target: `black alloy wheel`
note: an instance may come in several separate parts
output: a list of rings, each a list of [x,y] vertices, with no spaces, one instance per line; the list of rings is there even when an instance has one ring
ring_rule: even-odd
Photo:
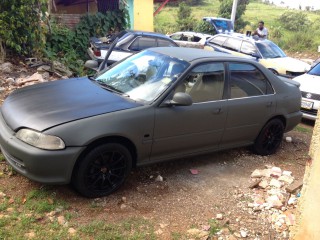
[[[74,186],[78,192],[87,197],[100,197],[108,195],[117,190],[124,182],[130,172],[132,165],[132,157],[129,150],[124,146],[118,143],[107,143],[99,146],[90,151],[79,163],[76,167],[72,180]]]
[[[256,140],[253,146],[253,148],[254,152],[260,155],[270,155],[276,152],[280,145],[281,144],[284,132],[284,126],[283,122],[279,119],[272,119],[264,126]]]

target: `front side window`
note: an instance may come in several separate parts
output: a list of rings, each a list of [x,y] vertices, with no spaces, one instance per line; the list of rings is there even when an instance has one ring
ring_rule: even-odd
[[[173,42],[163,39],[158,39],[158,47],[176,47],[176,46]]]
[[[253,96],[257,96],[269,94],[272,94],[273,92],[272,88],[269,82],[263,74],[254,66],[250,64],[246,63],[229,63],[230,79],[230,99],[237,98],[241,98]]]
[[[194,103],[213,101],[224,99],[223,98],[224,80],[225,76],[224,65],[223,63],[219,63],[213,62],[215,63],[210,63],[202,64],[194,68],[180,84],[176,87],[175,92],[183,92],[188,93],[191,97]]]
[[[173,83],[174,83],[177,79],[185,70],[189,66],[188,62],[184,61],[151,51],[144,51],[132,56],[109,69],[101,73],[95,78],[95,82],[108,90],[112,90],[112,91],[130,98],[136,101],[147,103],[154,101],[159,96]]]

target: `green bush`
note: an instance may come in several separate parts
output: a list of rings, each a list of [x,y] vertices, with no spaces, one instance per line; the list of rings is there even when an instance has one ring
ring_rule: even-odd
[[[287,35],[285,39],[283,39],[283,49],[285,49],[291,51],[300,51],[298,52],[305,51],[309,51],[317,48],[317,45],[314,40],[314,33],[310,31],[300,31],[296,32],[288,34]]]
[[[192,13],[191,7],[182,2],[182,3],[179,4],[179,10],[178,8],[177,18],[176,23],[177,21],[177,25],[181,31],[188,31],[193,30],[194,26],[195,19],[193,18]]]
[[[279,21],[286,30],[293,31],[300,31],[310,26],[310,22],[308,19],[307,14],[306,14],[302,12],[298,12],[286,11],[279,17]]]
[[[206,21],[200,20],[195,27],[195,31],[198,32],[202,33],[209,34],[213,35],[217,33],[216,32],[212,25]]]

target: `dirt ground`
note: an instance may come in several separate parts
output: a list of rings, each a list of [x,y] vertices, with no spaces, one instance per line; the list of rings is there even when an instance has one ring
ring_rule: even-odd
[[[304,121],[294,130],[284,135],[292,137],[292,142],[283,141],[281,147],[277,153],[271,156],[262,157],[253,154],[246,148],[241,148],[173,161],[145,167],[134,169],[123,187],[113,195],[98,199],[87,199],[80,196],[69,186],[53,186],[49,188],[56,193],[56,197],[65,201],[69,204],[68,211],[77,217],[72,220],[79,225],[99,219],[108,222],[114,222],[133,217],[141,217],[151,221],[155,227],[155,231],[158,239],[173,239],[173,233],[178,233],[185,237],[188,230],[194,228],[200,229],[207,228],[209,219],[215,219],[219,227],[224,229],[220,236],[213,237],[212,239],[237,239],[233,233],[238,233],[242,230],[246,232],[246,239],[287,239],[288,233],[279,233],[273,230],[270,224],[270,216],[260,212],[255,212],[248,208],[248,203],[252,202],[251,196],[256,194],[257,189],[250,189],[249,185],[253,182],[250,176],[255,169],[264,169],[266,165],[276,166],[284,170],[291,171],[296,181],[303,178],[306,162],[309,158],[308,151],[314,122]],[[0,186],[5,186],[5,193],[12,198],[22,198],[32,189],[37,189],[42,186],[19,175],[15,174],[0,177]],[[0,172],[4,172],[7,167],[5,162],[0,162]],[[217,214],[222,214],[222,220],[216,220]],[[159,175],[163,177],[163,181],[155,181]],[[197,174],[192,174],[190,170],[196,170]],[[92,208],[93,204],[99,207]],[[28,74],[22,71],[24,75]]]

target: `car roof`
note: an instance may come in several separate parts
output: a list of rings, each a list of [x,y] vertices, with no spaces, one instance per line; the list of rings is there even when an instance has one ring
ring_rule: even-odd
[[[222,36],[231,37],[243,40],[246,40],[253,43],[260,42],[273,42],[267,39],[257,39],[257,40],[255,39],[251,36],[246,36],[245,34],[235,33],[226,34],[224,33],[219,33],[221,34],[217,34],[212,37],[214,38],[218,36]]]
[[[192,48],[176,47],[175,48],[169,47],[159,47],[155,48],[149,48],[148,50],[163,54],[180,59],[190,62],[202,58],[214,58],[219,57],[219,58],[224,60],[231,59],[238,59],[245,60],[245,58],[241,58],[233,55],[219,52],[203,50],[201,49]]]
[[[134,35],[139,35],[150,36],[163,38],[167,39],[169,38],[165,35],[160,33],[152,32],[145,31],[133,30],[126,30],[127,33],[136,34]]]
[[[211,36],[213,35],[202,33],[190,31],[178,31],[180,32],[176,32],[169,35],[171,36],[175,34],[192,34],[196,36],[200,36],[202,37],[207,36]]]

